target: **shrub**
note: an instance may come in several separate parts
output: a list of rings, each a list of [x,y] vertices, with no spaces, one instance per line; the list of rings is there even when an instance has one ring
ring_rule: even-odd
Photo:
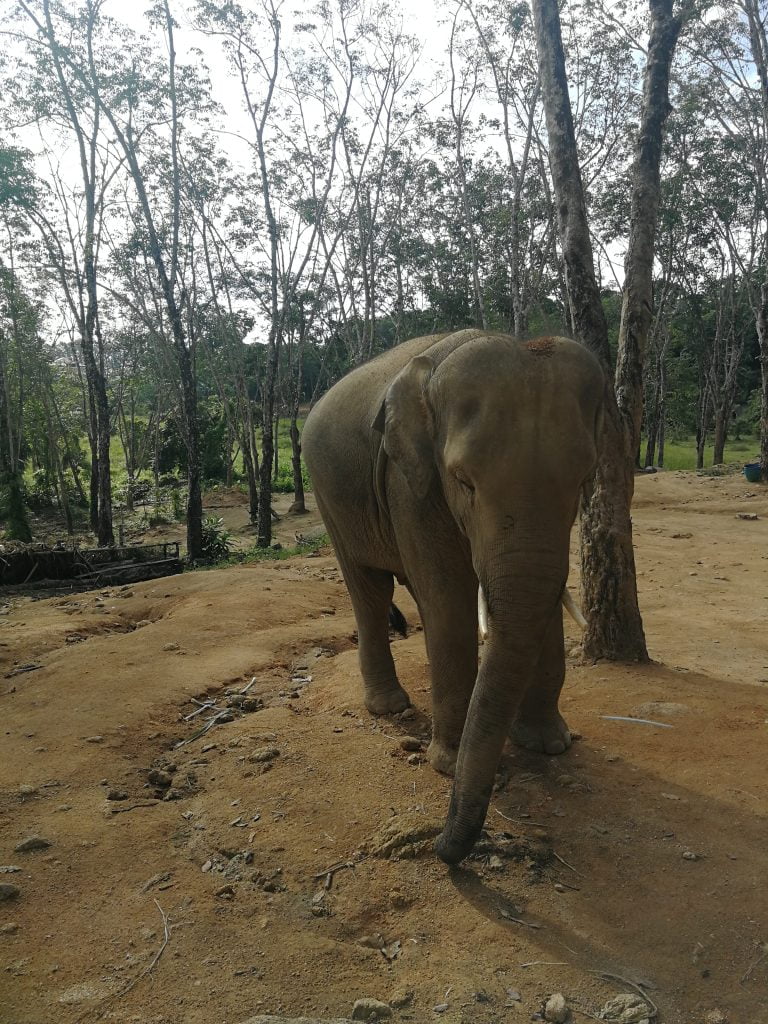
[[[222,560],[229,557],[232,546],[231,535],[224,527],[222,518],[208,517],[203,521],[202,532],[202,547],[203,557],[214,560]]]

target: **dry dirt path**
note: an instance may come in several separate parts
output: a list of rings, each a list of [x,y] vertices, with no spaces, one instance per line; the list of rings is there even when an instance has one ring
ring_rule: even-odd
[[[715,1010],[732,1024],[768,1022],[768,827],[768,494],[741,480],[663,474],[638,479],[636,523],[641,596],[653,665],[569,664],[563,711],[581,739],[561,758],[509,754],[487,824],[496,841],[461,870],[450,872],[427,850],[414,859],[384,859],[385,829],[416,839],[441,822],[450,785],[399,743],[404,736],[428,737],[426,658],[419,630],[394,643],[395,659],[417,709],[411,718],[374,720],[362,707],[349,603],[331,554],[199,573],[71,598],[16,602],[0,621],[0,865],[21,868],[0,878],[21,893],[0,903],[0,1022],[9,1024],[110,1020],[140,1024],[236,1024],[259,1012],[345,1016],[358,996],[396,1002],[396,1021],[528,1022],[551,992],[565,993],[576,1021],[586,1020],[618,992],[644,988],[667,1024],[705,1024]],[[250,693],[265,705],[188,742],[205,715],[183,722],[206,696],[242,688],[255,677]],[[17,844],[36,835],[52,845],[32,852],[15,852]],[[607,720],[605,714],[663,721],[669,728]],[[322,869],[347,861],[327,889]],[[412,603],[398,592],[409,622],[418,623]],[[569,624],[569,649],[577,655],[576,630]],[[30,662],[41,668],[4,678]]]

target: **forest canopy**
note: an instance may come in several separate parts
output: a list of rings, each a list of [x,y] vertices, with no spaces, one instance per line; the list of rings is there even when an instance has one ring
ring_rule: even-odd
[[[553,331],[574,333],[558,227],[531,11],[522,3],[442,2],[418,18],[388,3],[330,0],[296,10],[280,0],[221,3],[162,0],[128,16],[111,0],[9,0],[1,4],[0,126],[0,517],[9,538],[30,540],[28,509],[56,504],[70,533],[83,509],[100,544],[114,542],[114,507],[129,508],[144,488],[187,504],[189,553],[202,551],[202,489],[213,482],[245,487],[260,545],[269,542],[272,490],[295,490],[295,507],[304,503],[299,429],[308,406],[348,369],[410,336],[476,325],[524,336]],[[756,0],[688,8],[674,59],[662,158],[652,318],[644,372],[643,464],[663,465],[668,441],[695,438],[698,465],[726,461],[728,443],[742,439],[768,459],[768,253],[766,8]],[[614,350],[618,334],[630,220],[630,181],[650,20],[644,3],[590,1],[564,5],[561,18],[570,92],[600,293]],[[292,451],[275,462],[280,421],[291,435]]]

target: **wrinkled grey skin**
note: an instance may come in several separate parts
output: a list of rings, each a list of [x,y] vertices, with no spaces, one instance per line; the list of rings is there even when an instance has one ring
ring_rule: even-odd
[[[318,505],[336,550],[356,615],[366,707],[375,715],[402,711],[410,701],[397,678],[388,640],[388,614],[395,578],[407,586],[417,602],[424,626],[432,680],[433,736],[427,755],[436,770],[455,775],[449,815],[435,848],[444,862],[457,863],[471,851],[484,823],[496,771],[506,736],[529,749],[558,754],[570,746],[570,735],[557,707],[565,672],[561,599],[568,573],[569,539],[582,484],[595,468],[604,378],[596,359],[581,345],[560,337],[521,342],[504,335],[468,330],[408,341],[346,376],[314,407],[305,426],[302,444]],[[490,633],[478,671],[477,602],[478,581],[488,600]]]

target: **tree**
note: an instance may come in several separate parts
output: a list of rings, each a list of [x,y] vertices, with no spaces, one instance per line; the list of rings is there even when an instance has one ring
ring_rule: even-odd
[[[31,213],[59,270],[73,315],[77,321],[88,389],[92,462],[91,523],[100,545],[113,544],[110,456],[110,413],[106,381],[103,370],[104,355],[99,308],[98,268],[99,238],[105,196],[112,174],[101,149],[101,109],[98,95],[90,97],[84,89],[79,67],[93,59],[95,29],[104,0],[87,0],[78,12],[71,13],[61,4],[43,0],[41,13],[28,0],[19,0],[19,6],[33,24],[46,56],[32,68],[35,105],[47,98],[42,116],[50,124],[63,120],[76,139],[84,209],[83,222],[71,217],[64,189],[60,188],[58,194],[63,200],[62,214],[67,222],[70,264],[68,268],[58,227],[40,210]],[[62,43],[60,32],[69,41]]]
[[[557,4],[551,0],[534,0],[533,6],[553,184],[558,203],[560,235],[566,269],[567,290],[576,334],[596,353],[606,373],[605,418],[602,455],[593,483],[582,504],[582,594],[588,622],[584,645],[587,656],[646,661],[648,656],[638,604],[630,511],[642,405],[642,365],[651,313],[651,281],[658,200],[658,172],[661,153],[661,130],[669,109],[667,90],[670,64],[680,25],[671,13],[671,0],[651,0],[652,27],[646,67],[643,106],[632,182],[632,215],[617,375],[618,394],[614,389],[606,320],[598,291],[570,103]]]

